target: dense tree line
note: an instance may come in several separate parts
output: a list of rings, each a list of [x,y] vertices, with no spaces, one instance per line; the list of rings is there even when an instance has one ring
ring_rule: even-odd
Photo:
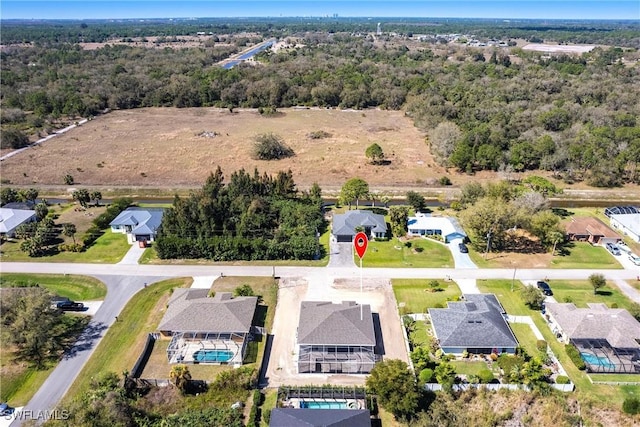
[[[625,65],[621,58],[639,54],[633,49],[599,47],[580,56],[549,56],[516,48],[472,48],[453,44],[409,43],[400,37],[384,41],[356,32],[359,24],[351,23],[351,32],[319,31],[295,34],[295,22],[280,33],[301,45],[274,53],[266,51],[257,56],[261,66],[239,65],[228,71],[214,65],[229,54],[231,47],[217,44],[191,49],[153,49],[120,45],[89,51],[74,44],[37,45],[27,48],[16,48],[2,53],[2,98],[3,145],[19,146],[25,142],[20,132],[31,130],[47,133],[50,122],[61,116],[91,116],[107,108],[120,109],[156,106],[196,107],[202,106],[272,108],[300,105],[328,107],[404,109],[418,127],[428,132],[432,151],[443,164],[468,172],[509,168],[516,171],[545,169],[570,182],[585,180],[592,185],[605,187],[640,181],[640,134],[639,75],[637,66]],[[261,22],[266,33],[275,29]],[[592,34],[610,34],[609,29]],[[350,23],[339,21],[344,28]]]
[[[173,207],[165,212],[155,247],[160,258],[205,258],[217,261],[274,259],[313,259],[319,256],[321,250],[317,236],[325,226],[321,209],[322,201],[319,187],[314,186],[309,194],[298,195],[291,172],[280,172],[274,178],[266,174],[260,175],[256,169],[252,175],[242,170],[233,173],[228,183],[224,182],[223,172],[219,169],[211,174],[202,189],[185,198],[176,196]]]
[[[371,32],[376,29],[369,18],[307,18],[285,17],[276,19],[255,17],[250,19],[219,18],[177,19],[124,20],[116,22],[108,20],[51,20],[43,21],[21,20],[3,20],[2,42],[6,44],[27,42],[50,43],[104,42],[117,37],[124,38],[193,35],[199,32],[219,34],[246,32],[255,32],[268,37],[316,31],[335,33],[344,32]],[[638,47],[640,40],[636,21],[558,21],[551,24],[547,21],[537,20],[497,21],[493,19],[410,18],[404,17],[391,20],[382,19],[385,31],[408,36],[415,34],[433,34],[435,27],[439,34],[472,32],[481,38],[521,38],[534,41],[553,41],[561,43],[584,43],[613,44]]]

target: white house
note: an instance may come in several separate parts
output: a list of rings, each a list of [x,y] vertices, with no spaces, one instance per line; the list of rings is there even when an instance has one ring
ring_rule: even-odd
[[[157,230],[161,223],[164,209],[160,208],[148,208],[130,207],[120,213],[110,224],[112,232],[127,234],[128,243],[133,243],[137,241],[142,241],[153,242],[157,235]]]
[[[640,242],[640,213],[636,213],[632,214],[615,214],[610,216],[610,223],[613,228],[617,229],[625,235],[629,236],[632,239],[637,242]]]
[[[28,210],[4,208],[0,208],[0,233],[8,237],[13,237],[17,228],[22,224],[36,221],[36,214],[35,210]]]
[[[440,235],[444,237],[445,243],[448,243],[455,239],[466,239],[467,235],[455,218],[449,217],[435,217],[422,213],[418,213],[413,217],[409,217],[407,222],[408,234],[414,236],[427,236]]]

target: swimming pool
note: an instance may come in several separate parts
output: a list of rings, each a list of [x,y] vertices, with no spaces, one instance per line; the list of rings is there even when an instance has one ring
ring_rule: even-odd
[[[226,362],[233,358],[233,352],[228,350],[197,350],[193,355],[194,361],[201,362]]]
[[[347,409],[347,403],[343,401],[306,401],[302,400],[300,403],[300,408],[313,409]]]
[[[594,355],[590,353],[582,352],[580,354],[582,359],[587,363],[595,367],[597,366],[601,366],[607,370],[614,370],[616,366],[606,357],[599,357]]]

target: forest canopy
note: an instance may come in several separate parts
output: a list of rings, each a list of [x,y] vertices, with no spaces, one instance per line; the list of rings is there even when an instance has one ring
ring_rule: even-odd
[[[326,228],[323,216],[320,192],[298,194],[291,172],[280,172],[274,177],[254,171],[252,175],[243,170],[232,173],[229,182],[225,183],[222,171],[219,167],[207,180],[202,189],[185,198],[176,196],[172,207],[165,212],[155,247],[160,258],[204,258],[216,261],[247,260],[274,260],[285,259],[312,260],[323,256],[317,235]]]
[[[284,19],[281,28],[262,20],[246,23],[245,30],[254,32],[251,38],[239,33],[241,25],[213,20],[198,23],[207,34],[199,47],[164,47],[163,40],[181,40],[176,34],[194,34],[190,23],[151,23],[132,28],[124,23],[111,27],[104,23],[89,23],[84,28],[63,24],[47,33],[38,26],[3,25],[3,40],[38,40],[27,47],[16,45],[2,52],[2,133],[19,136],[2,145],[21,145],[20,132],[43,135],[51,132],[51,124],[62,117],[87,117],[111,109],[168,106],[180,107],[279,108],[299,105],[338,108],[379,108],[405,111],[428,136],[429,145],[441,164],[469,173],[484,170],[547,170],[568,183],[584,181],[593,186],[608,187],[640,182],[640,102],[640,74],[638,68],[640,33],[631,23],[562,23],[544,26],[529,21],[524,25],[455,21],[435,27],[409,19],[386,25],[384,36],[374,37],[364,21],[335,20],[307,23]],[[262,38],[276,36],[289,47],[258,54],[254,65],[243,64],[223,70],[216,62]],[[514,43],[515,36],[524,40],[610,44],[579,55],[552,55],[525,50]],[[158,36],[156,48],[134,45],[110,44],[88,51],[76,42],[93,33],[98,41],[109,31],[123,38]],[[473,30],[482,41],[502,37],[507,46],[472,47],[434,35],[448,30],[463,33]],[[420,32],[431,36],[418,40],[414,35]],[[58,38],[48,39],[45,35],[58,34]]]

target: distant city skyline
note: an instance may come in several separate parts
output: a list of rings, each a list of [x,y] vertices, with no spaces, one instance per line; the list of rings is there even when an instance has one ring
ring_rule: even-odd
[[[549,0],[537,1],[525,0],[495,1],[477,0],[465,1],[451,0],[447,1],[407,0],[400,1],[364,0],[331,1],[315,0],[281,0],[277,1],[259,0],[247,1],[241,0],[231,1],[189,0],[185,1],[167,0],[163,1],[143,0],[120,1],[100,0],[71,0],[61,1],[3,0],[0,4],[0,16],[4,19],[125,19],[239,17],[320,17],[337,15],[341,17],[413,17],[436,18],[484,18],[507,19],[633,19],[640,20],[640,0],[580,0],[558,1]]]

